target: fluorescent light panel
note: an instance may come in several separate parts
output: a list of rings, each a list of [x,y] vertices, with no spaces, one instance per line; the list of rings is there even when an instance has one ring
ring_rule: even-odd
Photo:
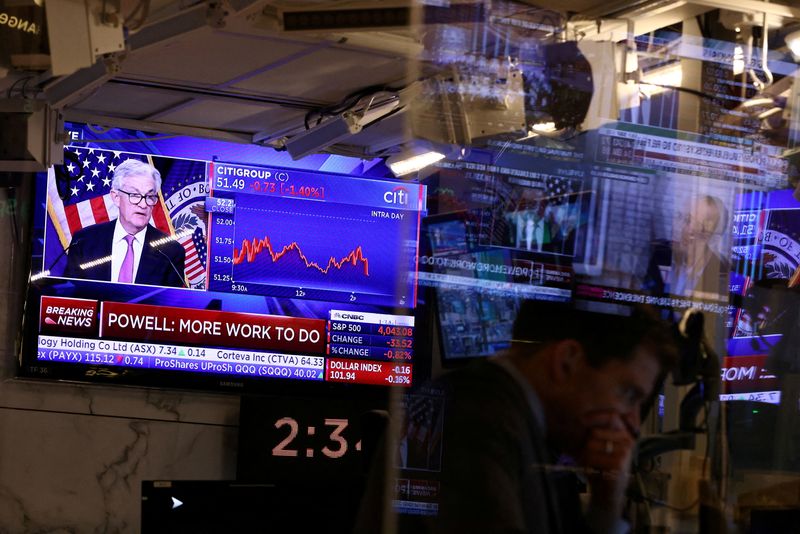
[[[680,87],[682,83],[682,69],[679,63],[670,66],[653,70],[642,75],[640,86],[640,90],[647,95],[650,96],[661,93],[672,87]]]
[[[393,156],[387,159],[387,163],[391,170],[395,176],[403,176],[420,170],[443,159],[445,155],[441,153],[433,151],[430,151],[408,157],[403,157],[402,154],[397,156]]]
[[[794,55],[796,57],[800,57],[800,29],[790,33],[785,37],[785,41],[788,47]]]
[[[537,133],[551,133],[556,131],[556,126],[554,122],[550,121],[548,122],[544,122],[533,124],[530,129]]]

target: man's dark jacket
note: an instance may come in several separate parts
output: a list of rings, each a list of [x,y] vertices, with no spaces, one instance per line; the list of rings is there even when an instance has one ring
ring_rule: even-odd
[[[86,227],[74,234],[68,252],[68,259],[64,277],[107,281],[111,281],[111,263],[109,259],[85,270],[80,268],[81,264],[110,257],[112,253],[113,238],[116,220]],[[134,282],[138,284],[156,285],[174,287],[185,287],[184,278],[185,251],[181,245],[172,239],[154,248],[151,243],[169,236],[148,224],[141,258]]]

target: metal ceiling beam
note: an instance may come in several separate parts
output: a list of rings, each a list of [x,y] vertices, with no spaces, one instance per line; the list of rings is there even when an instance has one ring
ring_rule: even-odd
[[[647,11],[663,4],[685,4],[685,0],[619,0],[610,2],[578,12],[574,16],[570,18],[570,21],[583,21],[596,20],[606,18],[623,18],[637,12]]]
[[[712,8],[723,9],[748,13],[762,13],[800,20],[800,7],[796,7],[787,5],[757,0],[685,0],[687,3],[705,6]]]
[[[117,77],[108,82],[114,85],[125,85],[176,96],[242,104],[267,104],[292,109],[308,110],[332,104],[332,102],[290,98],[265,94],[246,93],[228,89],[219,90],[213,87],[204,87],[183,83],[172,83],[129,77]]]
[[[46,101],[55,109],[60,109],[81,101],[110,80],[118,69],[118,64],[115,57],[112,65],[108,64],[109,60],[100,60],[90,67],[82,69],[68,76],[62,77],[45,87],[44,92]]]
[[[127,119],[111,116],[100,115],[71,110],[64,110],[63,116],[66,121],[143,131],[150,131],[181,136],[198,137],[238,143],[248,144],[252,143],[252,134],[233,132],[207,128],[184,126],[163,122],[132,119]]]
[[[570,20],[574,21],[595,20],[605,18],[629,18],[646,17],[655,10],[667,4],[672,4],[676,7],[687,4],[702,6],[712,9],[724,9],[748,13],[765,13],[782,17],[800,19],[800,7],[794,7],[789,5],[758,0],[620,0],[622,1],[611,2],[595,8],[588,9],[579,13]]]
[[[128,43],[131,50],[137,50],[208,26],[219,28],[225,27],[225,20],[230,14],[224,6],[224,2],[203,2],[167,17],[147,25],[128,38]],[[235,13],[258,3],[263,3],[263,0],[233,0],[227,3]]]
[[[130,50],[138,50],[189,33],[208,26],[208,6],[204,4],[199,4],[174,16],[146,26],[130,36],[127,41]]]
[[[758,0],[622,0],[582,12],[571,18],[570,26],[584,38],[618,40],[625,38],[627,20],[634,20],[635,34],[642,34],[684,20],[713,9],[723,9],[747,13],[764,13],[789,19],[800,19],[800,7],[796,7]],[[600,20],[599,32],[597,25]]]
[[[698,15],[710,10],[710,7],[688,4],[682,0],[665,3],[660,2],[649,11],[625,13],[614,19],[604,18],[593,20],[586,20],[582,17],[578,20],[570,23],[570,38],[573,34],[594,40],[604,40],[619,41],[627,38],[629,29],[628,22],[633,21],[633,31],[635,35],[641,35],[693,18]]]

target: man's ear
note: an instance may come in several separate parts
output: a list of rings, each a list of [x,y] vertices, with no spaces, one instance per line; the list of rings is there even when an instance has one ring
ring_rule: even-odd
[[[121,198],[120,194],[116,191],[112,189],[110,192],[110,195],[113,203],[118,207],[119,207]]]
[[[583,347],[578,341],[571,339],[567,339],[556,342],[552,347],[550,366],[551,377],[556,383],[561,384],[569,382],[574,376],[581,366],[585,358]]]

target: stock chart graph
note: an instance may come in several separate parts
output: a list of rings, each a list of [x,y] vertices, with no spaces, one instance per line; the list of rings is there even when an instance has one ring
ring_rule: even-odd
[[[290,252],[295,252],[303,262],[306,268],[313,268],[324,274],[328,274],[331,268],[341,270],[348,262],[354,266],[360,263],[363,264],[364,275],[369,277],[369,261],[363,254],[361,245],[338,261],[332,255],[328,260],[327,264],[322,268],[319,263],[310,260],[302,251],[299,244],[295,241],[283,247],[277,254],[268,236],[263,238],[259,240],[255,238],[251,241],[243,240],[241,250],[234,248],[233,265],[239,265],[245,262],[253,263],[260,252],[267,252],[272,262],[276,262]]]
[[[414,211],[392,209],[361,203],[346,203],[330,200],[288,198],[284,196],[265,194],[261,188],[257,191],[250,188],[237,194],[224,196],[230,199],[231,212],[218,214],[213,218],[210,256],[211,272],[209,289],[271,295],[397,306],[413,306],[415,282],[415,260],[418,231],[418,216]],[[381,201],[385,193],[372,195]]]

